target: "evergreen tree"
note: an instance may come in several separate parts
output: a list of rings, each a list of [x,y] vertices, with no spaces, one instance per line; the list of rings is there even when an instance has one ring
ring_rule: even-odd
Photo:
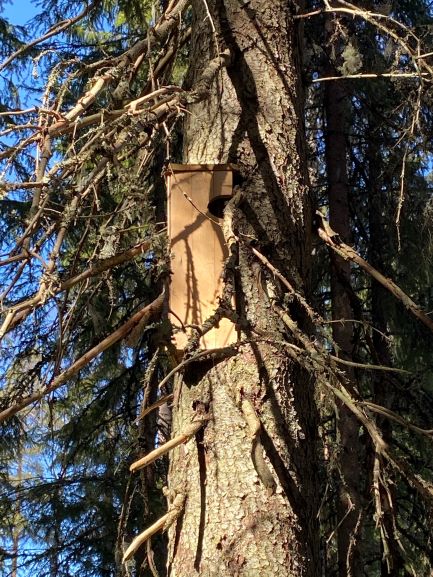
[[[431,311],[429,229],[431,217],[430,144],[431,13],[427,2],[364,3],[362,9],[344,1],[306,6],[293,2],[203,0],[63,2],[51,0],[26,32],[0,20],[3,56],[1,179],[1,424],[0,473],[2,481],[0,563],[4,575],[33,571],[40,575],[236,575],[430,575],[431,567],[430,521],[431,501]],[[166,178],[176,163],[207,166],[231,163],[237,174],[234,192],[219,221],[231,254],[224,268],[224,289],[213,316],[191,330],[181,357],[173,342],[168,300],[171,258],[166,237]],[[224,318],[235,325],[239,341],[215,350],[202,350],[202,337]]]

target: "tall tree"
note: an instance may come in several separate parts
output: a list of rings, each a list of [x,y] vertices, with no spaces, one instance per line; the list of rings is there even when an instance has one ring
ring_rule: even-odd
[[[425,371],[423,396],[407,391],[399,404],[379,387],[385,382],[413,385],[413,377],[387,363],[403,358],[398,330],[406,325],[393,310],[382,319],[370,276],[431,331],[432,319],[402,289],[416,285],[421,302],[429,309],[421,278],[407,284],[407,264],[392,247],[381,260],[371,250],[390,211],[380,199],[383,188],[392,192],[408,172],[425,185],[423,207],[430,193],[415,151],[417,119],[428,116],[429,35],[413,28],[405,9],[360,10],[344,0],[305,10],[300,2],[193,0],[69,3],[51,0],[49,11],[37,20],[47,31],[0,63],[3,72],[28,55],[34,67],[29,107],[10,106],[0,117],[4,123],[2,201],[1,311],[1,422],[6,442],[0,452],[6,497],[0,501],[6,538],[1,543],[6,568],[67,576],[73,571],[96,575],[162,575],[166,564],[168,575],[337,575],[332,546],[337,534],[341,575],[394,570],[402,575],[431,571],[429,535],[409,509],[432,501],[430,423],[426,413],[407,406],[412,400],[432,403]],[[207,167],[227,163],[237,172],[235,188],[220,223],[230,254],[224,270],[224,288],[215,313],[200,326],[193,326],[187,346],[179,353],[173,347],[167,300],[171,258],[167,255],[164,176],[174,161]],[[346,78],[308,97],[319,101],[317,113],[308,108],[309,129],[319,126],[312,172],[316,182],[327,174],[326,192],[313,198],[308,185],[301,64],[321,49],[302,35],[305,20],[322,24],[331,12],[358,24],[334,28],[335,46],[342,46],[342,63],[331,74]],[[406,123],[408,142],[401,145],[395,123],[375,132],[377,102],[361,84],[351,90],[350,115],[336,105],[350,79],[363,81],[363,56],[372,70],[385,60],[389,40],[394,57],[392,69],[380,81],[413,82],[416,109],[390,98],[387,113]],[[7,460],[16,457],[15,437],[20,436],[24,460],[35,446],[44,462],[34,480],[25,478],[14,488]],[[238,342],[212,350],[200,349],[201,336],[224,316],[236,326]],[[402,194],[397,202],[400,243],[421,209]],[[369,330],[372,321],[395,336],[393,354],[376,355]],[[22,521],[19,550],[14,552],[13,501],[18,502]],[[333,274],[327,258],[311,259],[313,239],[335,255]],[[327,268],[316,294],[322,316],[312,308],[312,279]],[[327,330],[330,301],[344,329]],[[322,158],[325,107],[328,123],[327,162]],[[360,516],[364,515],[365,546],[359,549]],[[333,490],[336,470],[342,471],[339,495]],[[40,552],[25,556],[27,538]],[[398,275],[402,288],[377,271]],[[379,156],[393,161],[378,172]],[[364,328],[355,339],[352,319]],[[358,472],[362,450],[366,471]],[[336,428],[334,404],[342,418]],[[168,531],[168,543],[155,533]],[[373,372],[388,379],[368,379]],[[381,148],[372,146],[380,133]],[[380,543],[387,558],[381,564]]]
[[[233,248],[236,312],[244,343],[233,348],[228,359],[216,358],[201,370],[199,365],[190,367],[183,379],[176,380],[173,434],[178,434],[195,418],[207,419],[194,447],[177,449],[170,462],[169,488],[182,496],[184,511],[170,534],[171,542],[169,564],[172,575],[210,575],[257,574],[317,575],[319,571],[317,509],[317,428],[313,378],[291,353],[289,343],[300,343],[309,329],[308,311],[296,298],[283,310],[285,287],[281,274],[287,279],[293,295],[309,292],[311,210],[306,177],[302,127],[302,92],[300,84],[298,27],[294,19],[298,6],[284,2],[251,2],[242,6],[237,2],[208,2],[208,13],[203,2],[193,2],[192,67],[188,80],[194,84],[216,60],[226,65],[208,86],[206,102],[190,105],[184,133],[184,162],[193,163],[231,162],[237,164],[242,180],[226,212],[226,240]],[[278,268],[281,278],[275,277],[274,267]]]
[[[361,575],[360,546],[364,514],[362,500],[362,488],[359,482],[359,472],[362,461],[362,444],[360,438],[360,423],[348,406],[337,400],[337,421],[341,457],[338,465],[340,498],[338,512],[338,516],[341,520],[338,529],[338,564],[340,577]],[[329,195],[329,221],[332,228],[341,238],[350,243],[351,235],[347,165],[347,136],[350,113],[350,94],[347,84],[343,78],[326,84],[324,88],[324,106],[326,118],[326,167]],[[332,308],[332,335],[337,355],[351,361],[354,357],[354,341],[353,320],[355,316],[350,296],[351,288],[351,263],[331,251],[330,258],[330,281]],[[327,25],[331,30],[328,41],[327,54],[330,63],[327,68],[329,77],[338,74],[337,66],[341,59],[341,48],[333,42],[332,36],[337,33],[338,21]],[[346,371],[351,394],[357,395],[356,373],[354,369],[349,367]]]

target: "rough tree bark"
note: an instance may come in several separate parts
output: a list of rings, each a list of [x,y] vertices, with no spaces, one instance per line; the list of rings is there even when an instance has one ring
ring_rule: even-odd
[[[230,50],[231,62],[212,83],[208,100],[190,107],[185,122],[184,163],[236,163],[243,179],[225,213],[225,229],[232,242],[232,267],[226,273],[234,288],[242,345],[236,347],[231,357],[193,363],[175,383],[174,397],[173,436],[181,433],[195,419],[203,419],[204,427],[187,443],[172,451],[169,478],[169,501],[180,494],[184,509],[170,529],[168,572],[172,577],[195,576],[319,576],[318,523],[317,419],[314,398],[314,381],[282,342],[298,329],[309,331],[307,316],[297,298],[288,298],[275,276],[264,265],[252,248],[264,255],[302,294],[308,292],[311,218],[305,171],[301,114],[302,94],[299,81],[297,32],[293,17],[299,6],[289,2],[214,0],[208,3],[193,1],[192,67],[189,82],[193,82],[218,51]],[[283,303],[288,311],[285,325],[280,317]]]

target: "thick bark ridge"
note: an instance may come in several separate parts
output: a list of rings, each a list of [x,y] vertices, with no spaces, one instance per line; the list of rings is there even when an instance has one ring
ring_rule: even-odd
[[[179,434],[198,414],[206,414],[206,424],[196,436],[171,454],[169,485],[172,499],[177,492],[186,494],[185,509],[169,533],[170,548],[168,572],[171,577],[280,576],[314,576],[319,574],[318,548],[316,431],[317,427],[312,378],[289,355],[282,342],[290,336],[275,310],[275,304],[285,304],[282,287],[251,251],[251,242],[302,292],[308,281],[310,230],[310,211],[303,159],[302,128],[299,111],[302,98],[296,61],[298,45],[290,6],[285,2],[208,2],[212,25],[203,2],[193,2],[192,70],[189,79],[192,83],[218,51],[230,49],[231,65],[214,79],[207,101],[191,106],[186,118],[184,156],[185,163],[236,162],[242,176],[232,208],[232,226],[238,242],[233,252],[238,258],[233,271],[239,324],[245,341],[231,358],[192,364],[175,385],[173,435]],[[302,328],[306,316],[297,303],[286,301],[291,316]]]

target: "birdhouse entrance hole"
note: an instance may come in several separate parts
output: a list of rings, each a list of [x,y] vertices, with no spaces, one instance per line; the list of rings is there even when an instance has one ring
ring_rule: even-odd
[[[228,254],[219,220],[223,217],[224,206],[233,194],[233,165],[189,165],[171,164],[167,172],[168,214],[168,230],[172,257],[171,264],[170,303],[171,319],[175,328],[174,338],[177,349],[184,349],[193,326],[199,327],[214,313],[218,306],[222,290],[222,271]],[[201,348],[214,348],[224,346],[236,341],[237,335],[233,323],[224,317],[218,325],[201,338]]]
[[[221,219],[223,216],[223,212],[226,205],[229,200],[230,200],[231,196],[225,195],[220,195],[212,198],[208,204],[208,210],[211,215]]]

